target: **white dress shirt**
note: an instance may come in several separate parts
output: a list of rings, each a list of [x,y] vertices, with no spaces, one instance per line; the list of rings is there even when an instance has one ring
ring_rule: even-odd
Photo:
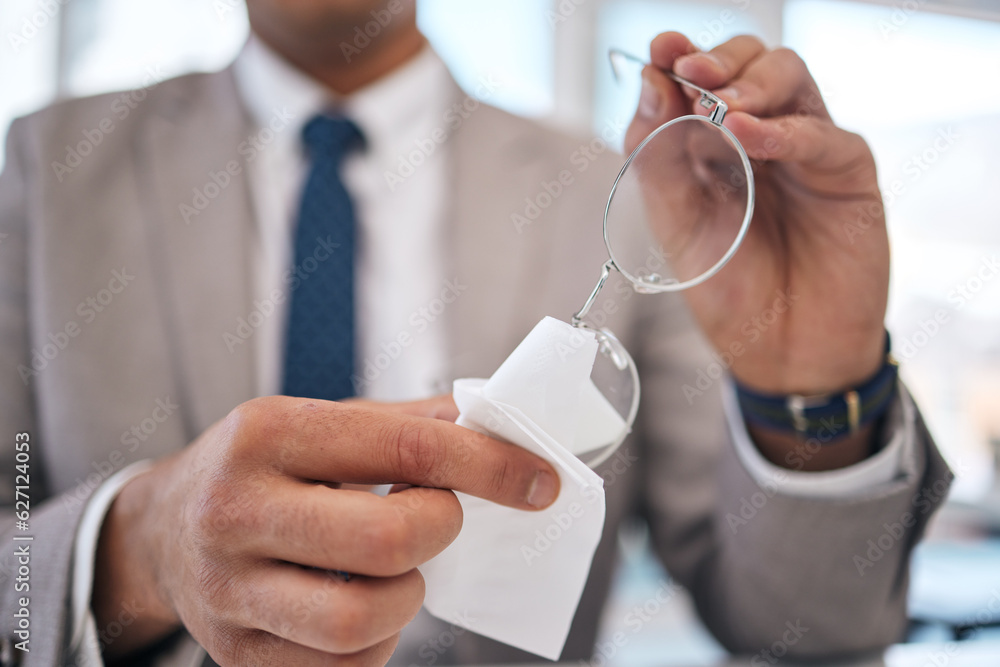
[[[414,325],[414,314],[438,297],[445,287],[443,226],[448,198],[448,112],[460,94],[440,58],[428,47],[400,69],[347,97],[339,100],[252,36],[233,65],[239,92],[257,130],[278,126],[248,168],[257,225],[254,292],[263,300],[275,290],[287,291],[284,276],[292,268],[292,242],[300,194],[308,169],[300,130],[317,112],[338,111],[355,122],[365,136],[366,148],[347,157],[341,171],[354,202],[359,232],[356,291],[359,394],[376,400],[395,401],[415,399],[450,390],[444,375],[445,344],[440,327]],[[758,483],[781,494],[821,499],[848,498],[872,493],[901,475],[903,459],[914,442],[915,408],[908,396],[902,396],[902,425],[877,455],[851,467],[821,473],[790,471],[766,461],[749,437],[730,384],[724,391],[724,409],[738,458]],[[102,485],[87,504],[75,544],[73,595],[73,651],[98,645],[90,602],[94,556],[103,518],[121,487],[150,466],[142,461],[120,472]],[[287,298],[274,317],[267,317],[255,333],[259,396],[281,393]],[[408,333],[410,343],[396,352],[393,342]]]
[[[357,369],[359,395],[378,400],[395,401],[423,398],[450,389],[444,385],[444,343],[439,327],[414,325],[410,317],[438,297],[444,287],[443,226],[447,196],[447,141],[435,141],[447,135],[446,115],[458,91],[441,59],[429,47],[398,70],[343,99],[336,99],[320,84],[284,61],[259,40],[251,38],[233,66],[238,89],[255,124],[265,129],[275,116],[292,117],[248,166],[258,227],[255,292],[264,299],[275,290],[288,291],[284,277],[292,265],[292,243],[301,191],[308,169],[301,133],[307,121],[326,110],[345,115],[359,125],[367,145],[346,158],[341,173],[355,206],[358,228],[356,295]],[[284,300],[275,316],[267,318],[255,335],[260,395],[281,393],[287,304]],[[401,164],[418,165],[400,183],[392,175],[409,172]]]

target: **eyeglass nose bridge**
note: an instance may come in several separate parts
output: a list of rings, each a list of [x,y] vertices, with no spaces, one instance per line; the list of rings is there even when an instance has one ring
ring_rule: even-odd
[[[678,83],[697,91],[700,93],[699,104],[706,109],[710,109],[709,120],[718,125],[722,125],[728,107],[724,101],[709,91],[671,72],[664,73]],[[617,81],[621,75],[620,69],[622,61],[627,61],[644,66],[650,64],[643,59],[616,48],[611,48],[608,54],[613,74]]]
[[[598,295],[605,284],[610,274],[612,268],[618,269],[612,259],[608,259],[602,267],[601,275],[596,285],[582,307],[571,317],[571,325],[575,327],[591,328],[583,321],[596,300]]]

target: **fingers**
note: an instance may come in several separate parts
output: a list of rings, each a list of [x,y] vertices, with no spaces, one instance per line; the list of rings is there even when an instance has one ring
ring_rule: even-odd
[[[849,168],[869,166],[874,171],[874,163],[863,139],[859,136],[841,129],[824,119],[808,116],[789,116],[761,119],[739,111],[728,115],[726,124],[744,147],[751,159],[798,163],[803,166],[812,168],[818,173],[829,173],[829,180],[842,182]],[[860,158],[869,161],[870,165],[857,165]],[[817,181],[817,186],[822,187],[822,181]],[[851,170],[860,173],[865,170]]]
[[[352,577],[351,581],[345,581],[337,574],[282,564],[261,569],[256,579],[249,581],[241,596],[241,602],[232,621],[239,627],[261,630],[295,644],[331,654],[351,654],[381,643],[395,635],[417,615],[424,597],[424,581],[420,573],[414,570],[393,578]]]
[[[349,655],[336,655],[310,648],[260,630],[243,630],[235,632],[228,641],[211,646],[209,652],[213,660],[223,667],[269,667],[275,665],[294,665],[298,667],[327,667],[332,664],[344,667],[381,667],[387,663],[398,643],[398,634],[376,645]]]
[[[348,399],[344,402],[355,406],[395,413],[429,418],[455,422],[459,416],[459,412],[451,394],[444,394],[426,399],[407,402],[388,403],[363,399]]]
[[[767,52],[749,64],[740,76],[729,81],[721,88],[714,91],[729,104],[730,111],[742,111],[763,117],[792,114],[818,116],[829,120],[829,115],[816,85],[801,58],[791,50],[782,48]]]
[[[449,393],[423,400],[402,404],[405,407],[404,412],[411,415],[447,421],[454,423],[459,418],[459,411],[451,393]]]
[[[707,114],[708,110],[695,103],[698,93],[693,89],[675,84],[662,71],[670,69],[695,84],[712,91],[726,101],[731,112],[741,111],[761,117],[795,114],[797,116],[810,115],[829,120],[829,116],[815,83],[801,58],[788,49],[768,50],[761,40],[752,36],[738,36],[706,52],[701,52],[680,33],[663,33],[653,40],[650,50],[653,66],[644,69],[642,91],[636,115],[626,134],[625,148],[630,151],[655,128],[677,116],[689,113]]]
[[[457,537],[462,527],[462,509],[454,494],[445,490],[414,487],[383,497],[360,491],[334,490],[322,485],[290,481],[272,492],[266,515],[253,531],[234,525],[234,532],[245,532],[241,540],[250,554],[328,570],[335,570],[380,577],[394,577],[405,573],[433,558]]]
[[[678,75],[714,92],[728,104],[730,110],[725,123],[734,133],[753,159],[800,163],[804,166],[836,170],[868,154],[867,150],[858,150],[861,139],[834,126],[817,87],[806,66],[798,55],[787,49],[768,50],[762,41],[752,36],[738,36],[706,52],[701,52],[679,33],[664,33],[652,41],[651,48],[652,63],[662,68],[671,68]],[[626,136],[626,146],[630,151],[657,126],[683,113],[708,114],[707,110],[692,102],[698,92],[686,87],[678,87],[685,99],[680,102],[670,80],[647,67],[643,74],[643,95],[662,104],[651,114],[652,104],[641,105]]]
[[[225,428],[233,440],[253,450],[253,455],[269,459],[277,472],[309,480],[369,484],[402,483],[460,491],[508,506],[523,509],[541,509],[551,504],[558,495],[559,479],[549,464],[520,447],[501,442],[444,421],[390,413],[333,402],[283,397],[271,397],[242,404],[226,420]]]
[[[697,85],[713,91],[725,100],[732,111],[743,111],[760,116],[771,116],[792,113],[804,113],[829,118],[813,80],[801,58],[791,50],[783,48],[768,50],[760,39],[747,35],[738,36],[706,52],[700,51],[678,33],[665,33],[656,38],[650,46],[654,64],[663,69],[672,69],[675,73]],[[697,92],[692,89],[682,88],[682,92],[689,98],[697,98]],[[801,97],[810,96],[810,104],[803,106]],[[702,108],[695,106],[694,113],[707,113]],[[688,110],[692,109],[690,102],[685,106]]]
[[[363,467],[369,467],[370,461],[378,462],[372,472],[391,471],[391,481],[456,490],[512,507],[524,509],[541,509],[552,503],[558,495],[559,479],[550,465],[520,447],[495,440],[469,430],[440,421],[405,418],[388,423],[377,440],[372,443],[371,459],[361,461]]]
[[[674,64],[673,71],[680,76],[706,89],[713,90],[723,85],[740,74],[746,66],[765,52],[766,47],[759,38],[742,34],[714,48],[708,52],[694,52],[678,58]]]

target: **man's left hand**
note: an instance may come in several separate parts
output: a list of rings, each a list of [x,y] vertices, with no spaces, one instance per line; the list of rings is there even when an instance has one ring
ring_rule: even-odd
[[[761,392],[815,394],[846,389],[861,383],[881,367],[889,271],[889,251],[873,156],[864,139],[833,124],[816,84],[802,60],[789,49],[768,49],[757,37],[739,36],[707,52],[700,52],[685,36],[672,32],[659,35],[651,44],[651,64],[643,70],[643,91],[638,110],[625,138],[629,152],[650,132],[675,117],[693,113],[706,114],[694,95],[663,74],[668,70],[720,96],[730,107],[724,123],[744,146],[754,165],[757,203],[747,238],[729,264],[718,275],[685,293],[703,331],[720,352],[739,342],[742,353],[734,357],[731,371],[740,382]]]

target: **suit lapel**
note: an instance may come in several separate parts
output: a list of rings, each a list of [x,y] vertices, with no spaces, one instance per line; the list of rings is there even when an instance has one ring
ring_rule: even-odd
[[[249,133],[230,70],[213,75],[190,77],[180,85],[153,90],[169,98],[146,102],[155,111],[145,118],[142,138],[137,147],[137,176],[153,261],[160,303],[169,324],[170,356],[182,397],[192,415],[187,426],[192,437],[240,403],[255,395],[255,376],[253,328],[246,320],[250,316],[252,275],[250,268],[252,241],[255,233],[245,163],[238,149]],[[234,161],[242,169],[234,175],[225,171]]]

